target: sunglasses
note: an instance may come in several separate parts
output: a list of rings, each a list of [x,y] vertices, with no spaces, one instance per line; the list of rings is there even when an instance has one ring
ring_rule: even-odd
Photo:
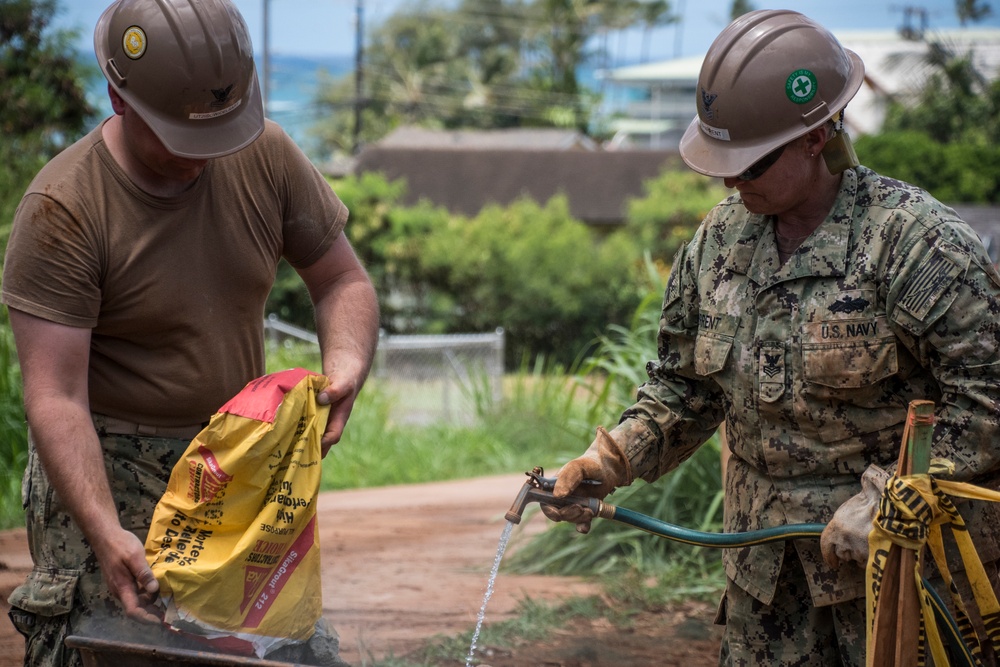
[[[753,164],[743,172],[736,176],[737,180],[748,181],[752,181],[762,176],[781,156],[787,144],[781,146],[765,156]]]

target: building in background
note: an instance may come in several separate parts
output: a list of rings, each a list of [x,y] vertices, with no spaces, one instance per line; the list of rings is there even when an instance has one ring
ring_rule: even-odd
[[[352,173],[379,172],[390,181],[406,179],[407,191],[402,203],[409,206],[424,199],[453,213],[473,217],[489,204],[505,206],[522,197],[528,197],[542,205],[558,194],[566,195],[572,216],[592,226],[609,228],[624,222],[628,199],[644,196],[643,183],[658,176],[667,166],[684,167],[675,150],[605,150],[588,137],[573,131],[553,129],[512,129],[508,130],[452,131],[400,128],[381,140],[365,147],[352,162]]]

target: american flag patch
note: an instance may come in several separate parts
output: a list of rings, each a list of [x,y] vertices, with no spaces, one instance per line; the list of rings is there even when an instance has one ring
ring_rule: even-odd
[[[919,320],[923,320],[941,296],[953,282],[957,278],[964,272],[965,267],[959,264],[938,249],[934,249],[921,263],[905,288],[898,302],[899,306]]]

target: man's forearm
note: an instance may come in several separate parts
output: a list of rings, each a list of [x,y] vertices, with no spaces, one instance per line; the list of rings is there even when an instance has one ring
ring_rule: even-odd
[[[92,546],[98,546],[107,535],[121,528],[107,477],[102,450],[89,412],[74,404],[55,400],[27,401],[31,438],[50,483]]]
[[[379,312],[376,294],[365,272],[361,269],[344,274],[315,304],[316,324],[320,343],[324,374],[331,376],[338,373],[349,373],[361,386],[370,371],[378,340]]]

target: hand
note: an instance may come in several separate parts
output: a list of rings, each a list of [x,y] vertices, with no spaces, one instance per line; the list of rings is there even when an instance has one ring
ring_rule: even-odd
[[[331,407],[325,432],[321,440],[322,456],[325,457],[334,444],[340,441],[351,413],[362,383],[351,380],[342,373],[331,373],[327,376],[330,381],[329,385],[317,395],[317,402],[321,405],[327,405]]]
[[[105,583],[112,595],[120,601],[127,616],[138,621],[150,623],[161,623],[163,614],[155,604],[160,586],[146,561],[144,545],[134,534],[121,528],[111,539],[104,542],[103,547],[97,555]]]
[[[821,534],[820,545],[824,560],[831,568],[838,568],[842,564],[853,561],[863,567],[867,567],[868,553],[868,538],[880,501],[883,490],[889,479],[889,474],[877,466],[871,465],[862,476],[862,491],[851,498],[838,508],[832,519]]]
[[[553,491],[554,496],[560,498],[573,495],[602,499],[619,486],[626,486],[632,483],[631,466],[622,449],[604,428],[599,426],[594,441],[583,455],[566,463],[559,472]],[[550,520],[574,522],[579,533],[589,532],[593,514],[592,510],[576,505],[558,507],[542,504],[541,509]],[[599,482],[598,484],[580,484],[584,479]]]

